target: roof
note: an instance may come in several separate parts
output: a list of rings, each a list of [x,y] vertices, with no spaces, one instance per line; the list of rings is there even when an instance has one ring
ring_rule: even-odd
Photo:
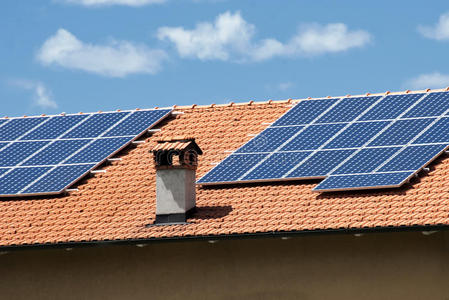
[[[301,181],[230,185],[214,187],[197,187],[197,212],[182,225],[147,226],[155,221],[155,169],[151,152],[161,140],[170,140],[174,136],[188,136],[194,139],[204,153],[199,159],[197,178],[203,175],[229,154],[273,122],[290,108],[293,100],[235,104],[183,107],[174,107],[177,112],[159,124],[145,143],[138,143],[121,151],[118,156],[122,160],[115,160],[104,166],[105,173],[97,173],[78,184],[74,190],[64,195],[47,197],[9,198],[0,200],[0,247],[90,242],[212,237],[274,233],[326,231],[421,226],[449,226],[449,159],[444,155],[431,165],[430,171],[401,188],[386,190],[329,193],[323,194],[312,192],[312,188],[318,181]]]
[[[152,150],[153,152],[164,151],[185,151],[189,149],[195,150],[198,154],[202,155],[203,154],[201,149],[200,148],[196,143],[194,138],[180,137],[170,137],[170,138],[159,140],[157,144]]]

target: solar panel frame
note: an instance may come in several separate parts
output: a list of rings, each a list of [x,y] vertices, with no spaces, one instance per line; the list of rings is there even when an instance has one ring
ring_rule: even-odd
[[[85,176],[90,173],[93,168],[94,164],[77,164],[73,165],[62,165],[58,166],[47,172],[31,185],[26,187],[24,190],[25,193],[31,195],[38,195],[42,193],[47,194],[45,195],[52,194],[59,194],[61,190],[63,191],[72,185],[72,182],[79,180]],[[58,184],[58,182],[47,182],[54,174],[53,172],[61,168],[79,167],[80,166],[85,167],[78,172],[76,176],[72,176],[72,180],[68,181],[71,183]],[[52,189],[51,191],[47,190],[40,190],[43,192],[39,192],[38,189],[39,185],[47,186],[51,186],[52,184],[60,187]],[[60,176],[62,174],[58,173],[56,177]]]
[[[26,190],[56,168],[60,166],[66,166],[70,165],[62,162],[56,165],[21,166],[10,168],[7,172],[3,173],[0,172],[0,181],[5,176],[16,169],[27,168],[36,168],[40,167],[44,168],[51,167],[47,171],[38,178],[21,189],[18,193],[6,194],[0,194],[0,197],[34,196],[49,195],[55,195],[63,192],[85,176],[90,173],[90,171],[97,168],[106,162],[108,158],[113,156],[128,146],[134,141],[138,139],[148,131],[159,123],[172,113],[174,109],[168,108],[166,109],[149,109],[116,111],[120,113],[129,113],[125,116],[130,116],[133,112],[140,111],[165,111],[165,114],[161,115],[159,119],[155,120],[149,127],[144,129],[138,134],[134,136],[129,136],[129,142],[125,144],[102,160],[95,163],[96,164],[91,163],[92,167],[89,171],[83,174],[78,178],[72,181],[65,186],[63,190],[47,192],[29,193],[23,192]],[[77,127],[81,123],[86,121],[89,117],[100,113],[84,113],[89,116],[84,119],[69,130]],[[102,133],[102,135],[106,134],[111,129],[121,122],[116,122]],[[23,117],[14,117],[16,118],[11,118],[6,122],[0,124],[0,128],[10,120],[19,119],[23,119]],[[37,127],[35,127],[19,137],[24,136]],[[60,115],[56,115],[54,116],[44,116],[47,118],[55,117]],[[68,132],[64,132],[60,137],[64,136]],[[99,112],[102,113],[115,113],[111,111],[112,112]],[[99,139],[99,137],[91,139],[94,140]],[[0,169],[7,169],[4,167],[0,167]],[[29,140],[23,142],[36,141],[34,140],[27,141]],[[78,114],[70,114],[69,116]],[[39,119],[43,117],[35,117]],[[54,139],[58,141],[62,139]],[[71,164],[74,165],[81,165],[79,164]],[[28,118],[34,118],[33,116]]]
[[[313,192],[330,192],[347,191],[364,190],[373,189],[392,188],[396,188],[401,186],[408,181],[414,176],[414,172],[387,172],[383,173],[356,174],[340,175],[336,175],[330,176],[325,179],[312,189]],[[325,187],[331,181],[335,179],[353,178],[356,177],[360,178],[362,177],[385,177],[386,175],[398,177],[394,184],[391,184],[391,180],[388,181],[388,185],[385,181],[385,183],[370,184],[362,185],[359,178],[358,186],[354,186],[356,184],[337,187]]]

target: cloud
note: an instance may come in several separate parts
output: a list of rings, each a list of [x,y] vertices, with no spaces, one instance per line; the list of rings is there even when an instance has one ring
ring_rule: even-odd
[[[60,0],[58,1],[62,2],[81,5],[90,7],[97,6],[107,6],[116,5],[131,6],[135,7],[142,6],[150,4],[158,4],[166,2],[166,0]]]
[[[425,37],[432,39],[439,40],[448,40],[449,38],[449,12],[440,16],[438,23],[433,26],[427,26],[419,25],[417,29],[418,29],[419,34],[420,33]]]
[[[285,91],[293,87],[295,85],[291,82],[281,82],[283,83],[279,83],[277,87],[280,91]]]
[[[137,45],[127,41],[113,41],[104,45],[97,45],[85,43],[81,41],[71,33],[64,29],[59,29],[56,33],[45,41],[37,54],[37,58],[43,65],[55,65],[71,69],[76,69],[111,77],[124,77],[131,74],[140,73],[146,73],[153,74],[158,72],[161,68],[162,62],[166,60],[167,56],[165,52],[161,50],[150,49],[142,45]]]
[[[35,104],[40,107],[48,109],[54,109],[58,107],[57,103],[53,99],[51,91],[41,82],[37,81],[26,80],[21,79],[21,80],[9,80],[10,85],[19,87],[25,90],[29,90],[33,91],[33,96]]]
[[[449,75],[445,74],[442,74],[438,72],[432,72],[434,73],[422,74],[420,75],[407,81],[406,82],[406,87],[408,88],[415,89],[438,88],[444,88],[449,86]]]
[[[182,27],[162,27],[158,29],[158,38],[173,43],[181,57],[188,58],[196,58],[202,60],[213,60],[260,61],[282,56],[312,56],[345,51],[349,49],[362,47],[370,42],[372,38],[368,32],[361,30],[349,30],[344,23],[336,23],[324,25],[314,24],[305,25],[299,28],[298,32],[288,41],[284,43],[272,38],[257,40],[253,39],[257,30],[254,25],[249,23],[242,18],[240,12],[232,13],[228,11],[217,16],[213,23],[208,22],[198,23],[194,29],[186,29]]]

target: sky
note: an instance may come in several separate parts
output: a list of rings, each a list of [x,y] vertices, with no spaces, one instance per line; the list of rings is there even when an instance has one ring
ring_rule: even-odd
[[[85,112],[183,105],[275,100],[395,91],[429,88],[444,88],[449,86],[449,4],[445,1],[380,1],[222,0],[35,0],[31,1],[1,0],[0,5],[0,87],[1,115],[12,116]]]

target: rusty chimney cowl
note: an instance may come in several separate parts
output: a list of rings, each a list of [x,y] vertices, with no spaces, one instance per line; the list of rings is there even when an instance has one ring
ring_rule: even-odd
[[[198,159],[198,155],[202,155],[202,151],[196,143],[194,138],[182,137],[174,137],[169,139],[159,140],[153,151],[156,173],[156,224],[171,223],[181,223],[186,222],[187,216],[195,210],[196,202],[196,171]]]

